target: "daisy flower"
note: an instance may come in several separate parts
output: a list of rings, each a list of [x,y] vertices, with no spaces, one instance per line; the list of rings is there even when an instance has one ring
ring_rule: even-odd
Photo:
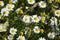
[[[40,28],[37,26],[35,26],[33,30],[35,34],[36,33],[40,33]]]
[[[8,38],[8,40],[13,40],[13,35],[9,35]]]
[[[56,10],[55,12],[55,16],[60,17],[60,10]]]
[[[27,23],[31,23],[31,16],[27,15],[24,15],[23,20],[22,18],[23,22]]]
[[[18,30],[14,28],[10,28],[10,33],[13,35],[15,35],[17,31]]]
[[[25,37],[24,36],[20,36],[16,39],[19,40],[25,40]]]
[[[57,27],[57,18],[53,17],[49,20],[51,21],[50,25],[56,25]]]
[[[48,38],[54,39],[55,35],[55,33],[53,32],[49,32],[48,34]]]
[[[35,2],[35,0],[27,0],[28,2],[28,4],[34,4]]]
[[[46,3],[44,1],[40,1],[39,3],[39,7],[42,8],[46,8]]]
[[[2,1],[0,1],[0,6],[4,6],[4,2]]]
[[[40,37],[39,40],[47,40],[44,38]]]
[[[16,0],[9,0],[13,3],[16,3],[18,1]]]
[[[7,8],[3,8],[2,10],[1,8],[1,15],[4,16],[8,16],[9,14],[9,12]]]
[[[6,7],[8,10],[9,11],[13,10],[14,6],[13,4],[7,4]]]
[[[40,20],[40,16],[38,17],[37,15],[33,15],[32,18],[32,22],[39,22]]]

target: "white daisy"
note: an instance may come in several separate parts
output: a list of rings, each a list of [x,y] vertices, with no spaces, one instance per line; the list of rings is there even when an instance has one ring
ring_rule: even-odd
[[[12,3],[16,3],[18,1],[16,0],[11,0]]]
[[[9,35],[8,38],[8,40],[13,40],[13,35]]]
[[[40,37],[39,40],[47,40],[44,38]]]
[[[35,0],[27,0],[29,4],[34,4],[35,2]]]
[[[48,38],[50,38],[54,39],[55,35],[55,33],[53,32],[49,32],[48,34]]]
[[[37,26],[35,26],[33,30],[35,34],[36,33],[40,33],[40,28]]]
[[[4,16],[8,16],[9,14],[9,12],[7,8],[3,8],[2,10],[1,8],[1,15]]]
[[[42,8],[46,8],[46,3],[44,1],[40,1],[39,3],[39,7]]]
[[[57,18],[53,17],[49,20],[51,21],[50,25],[56,25],[57,27]]]
[[[38,17],[37,15],[33,15],[32,18],[32,22],[39,22],[40,20],[40,16]]]
[[[4,6],[4,2],[2,1],[0,1],[0,6]]]
[[[10,33],[13,35],[15,35],[17,31],[18,30],[14,28],[10,28]]]
[[[60,17],[60,10],[56,10],[55,12],[55,16]]]
[[[24,15],[23,20],[22,18],[23,22],[27,23],[31,23],[31,16],[27,15]]]
[[[13,10],[14,6],[13,4],[7,4],[6,7],[8,10],[9,11]]]
[[[16,39],[19,40],[25,40],[25,37],[24,36],[20,36]]]

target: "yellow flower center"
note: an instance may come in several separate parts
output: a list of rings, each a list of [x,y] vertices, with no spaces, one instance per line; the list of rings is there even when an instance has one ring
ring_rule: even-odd
[[[12,30],[12,32],[15,32],[15,30]]]
[[[19,10],[19,13],[23,13],[23,10]]]
[[[7,40],[7,38],[4,38],[4,40]]]
[[[60,15],[60,12],[57,12],[58,15]]]
[[[55,21],[55,18],[51,19],[54,21]]]
[[[1,4],[2,4],[1,0],[0,3]]]
[[[33,0],[30,0],[31,3]]]
[[[8,13],[7,12],[6,9],[3,13],[4,14]]]
[[[10,34],[9,38],[13,38],[12,34],[11,36]]]
[[[16,10],[16,12],[19,12],[19,10]]]
[[[54,36],[52,35],[54,34],[50,33],[50,37]]]
[[[58,39],[60,39],[60,36],[58,36]]]
[[[9,0],[9,4],[12,4],[11,0]]]
[[[41,33],[43,33],[45,31],[42,29],[40,29]]]
[[[36,28],[36,31],[40,30],[38,29],[40,28]]]
[[[38,17],[35,17],[34,20],[38,20]]]
[[[11,9],[11,6],[8,6],[8,9]]]
[[[29,20],[27,19],[29,18],[25,18],[25,21]]]
[[[20,32],[21,35],[23,35],[23,32]]]
[[[44,6],[44,2],[40,4],[42,5],[43,6]]]
[[[24,40],[21,38],[19,38],[19,40]]]
[[[43,17],[42,16],[41,21],[44,21],[46,19]]]
[[[60,0],[55,0],[55,2],[60,2]]]

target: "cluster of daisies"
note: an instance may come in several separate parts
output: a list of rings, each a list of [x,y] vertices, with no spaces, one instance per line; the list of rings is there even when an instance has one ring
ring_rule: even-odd
[[[15,35],[17,34],[17,29],[13,27],[14,28],[10,28],[10,33],[8,37],[8,40],[13,40]],[[41,33],[39,32],[44,33],[44,29],[40,29],[39,26],[35,26],[33,29],[34,33],[38,34]],[[48,36],[48,38],[54,39],[56,35],[54,32],[49,32],[47,36]],[[20,34],[18,38],[15,39],[18,40],[26,40],[25,36],[23,36],[23,32],[20,32],[21,36]],[[40,39],[36,39],[39,40],[47,40],[43,37],[38,38]],[[27,31],[26,30],[24,34],[26,35]]]
[[[23,17],[21,18],[22,23],[27,24],[28,25],[29,24],[30,25],[30,24],[35,24],[36,23],[37,24],[38,23],[38,24],[41,23],[47,25],[48,24],[49,26],[51,26],[52,29],[52,32],[49,32],[47,33],[47,36],[49,39],[54,40],[55,37],[56,37],[56,35],[59,35],[60,34],[60,29],[58,27],[60,25],[60,9],[54,9],[52,10],[54,12],[51,14],[55,16],[50,17],[50,15],[46,15],[46,12],[45,11],[41,13],[40,14],[39,16],[36,14],[35,15],[28,15],[23,13],[25,13],[23,9],[23,7],[18,8],[14,11],[15,5],[18,2],[18,0],[9,0],[9,3],[7,4],[5,6],[4,1],[0,1],[1,12],[0,12],[0,19],[4,19],[5,17],[7,17],[7,21],[5,21],[5,23],[0,23],[0,32],[7,32],[8,30],[7,30],[10,22],[9,22],[9,18],[8,17],[9,17],[11,10],[13,13],[16,13],[17,15],[20,15],[20,18],[21,16]],[[18,31],[20,31],[20,30],[18,30],[18,28],[12,27],[9,29],[9,35],[4,40],[14,40],[15,35],[17,35]],[[30,28],[32,30],[32,33],[39,34],[41,33],[41,34],[44,34],[45,33],[45,30],[43,28],[40,28],[40,26],[36,25],[32,29]],[[29,31],[26,31],[24,30],[24,32],[20,32],[20,35],[16,38],[16,40],[27,40],[27,38],[25,37],[26,35]],[[47,2],[46,1],[39,1],[39,2],[37,2],[38,5],[40,9],[41,8],[41,9],[44,9],[47,8],[48,5],[47,5]],[[36,0],[27,0],[27,2],[29,5],[34,5],[36,3]],[[48,2],[51,4],[53,2],[55,1],[56,2],[60,3],[60,1],[59,0],[57,1],[57,0],[49,0]],[[43,36],[39,37],[37,40],[48,40],[45,37],[42,37]],[[55,7],[55,8],[59,8],[59,6],[52,5],[53,7]],[[26,6],[25,9],[28,10],[30,7]],[[55,28],[58,31],[58,33],[55,32]],[[49,20],[49,24],[47,20]],[[21,13],[22,15],[20,15]],[[19,26],[17,25],[17,27]],[[26,1],[24,0],[24,1]],[[54,27],[56,27],[54,28]],[[27,28],[27,29],[29,29]],[[25,34],[23,35],[23,34]],[[48,9],[47,9],[48,10]],[[25,35],[25,36],[24,35]],[[31,36],[31,35],[30,35]]]
[[[8,37],[8,40],[13,40],[15,35],[17,34],[17,29],[13,27],[14,28],[10,28],[10,33]],[[17,38],[15,39],[17,40],[27,40],[24,38],[26,37],[21,35]],[[6,38],[6,40],[7,40],[7,39]]]
[[[10,33],[8,37],[8,40],[13,40],[15,35],[17,34],[17,29],[13,27],[14,28],[10,28]],[[34,33],[38,34],[41,33],[39,32],[44,33],[44,29],[40,29],[39,26],[35,26],[33,29]],[[49,32],[47,36],[48,36],[48,38],[54,39],[56,34],[53,32]],[[25,36],[23,36],[23,32],[20,32],[21,35],[17,38],[15,39],[18,40],[26,40]],[[47,40],[43,37],[38,38],[40,39],[36,39],[39,40]],[[26,30],[24,34],[28,33],[26,32]]]
[[[45,17],[41,17],[36,15],[31,16],[27,15],[24,15],[23,19],[21,20],[26,23],[30,23],[34,22],[35,23],[39,23],[40,19],[43,23],[45,21]]]
[[[22,21],[25,23],[39,23],[40,21],[46,24],[47,24],[46,20],[46,16],[40,16],[34,15],[30,16],[28,15],[24,15]],[[54,25],[57,26],[59,21],[59,20],[58,21],[56,17],[52,17],[51,17],[50,21],[50,25]],[[55,12],[55,16],[57,16],[59,18],[60,16],[58,12],[60,12],[60,11],[56,10]],[[58,14],[57,15],[57,13],[58,13]]]
[[[15,4],[7,4],[6,7],[2,8],[1,11],[1,15],[4,16],[8,16],[9,15],[9,11],[13,11],[14,5]],[[1,5],[4,5],[3,1]]]
[[[38,5],[41,7],[39,8],[45,8],[46,6],[46,2],[45,1],[41,1],[39,3],[38,1]],[[32,5],[33,4],[35,3],[35,0],[28,0],[28,3]]]

